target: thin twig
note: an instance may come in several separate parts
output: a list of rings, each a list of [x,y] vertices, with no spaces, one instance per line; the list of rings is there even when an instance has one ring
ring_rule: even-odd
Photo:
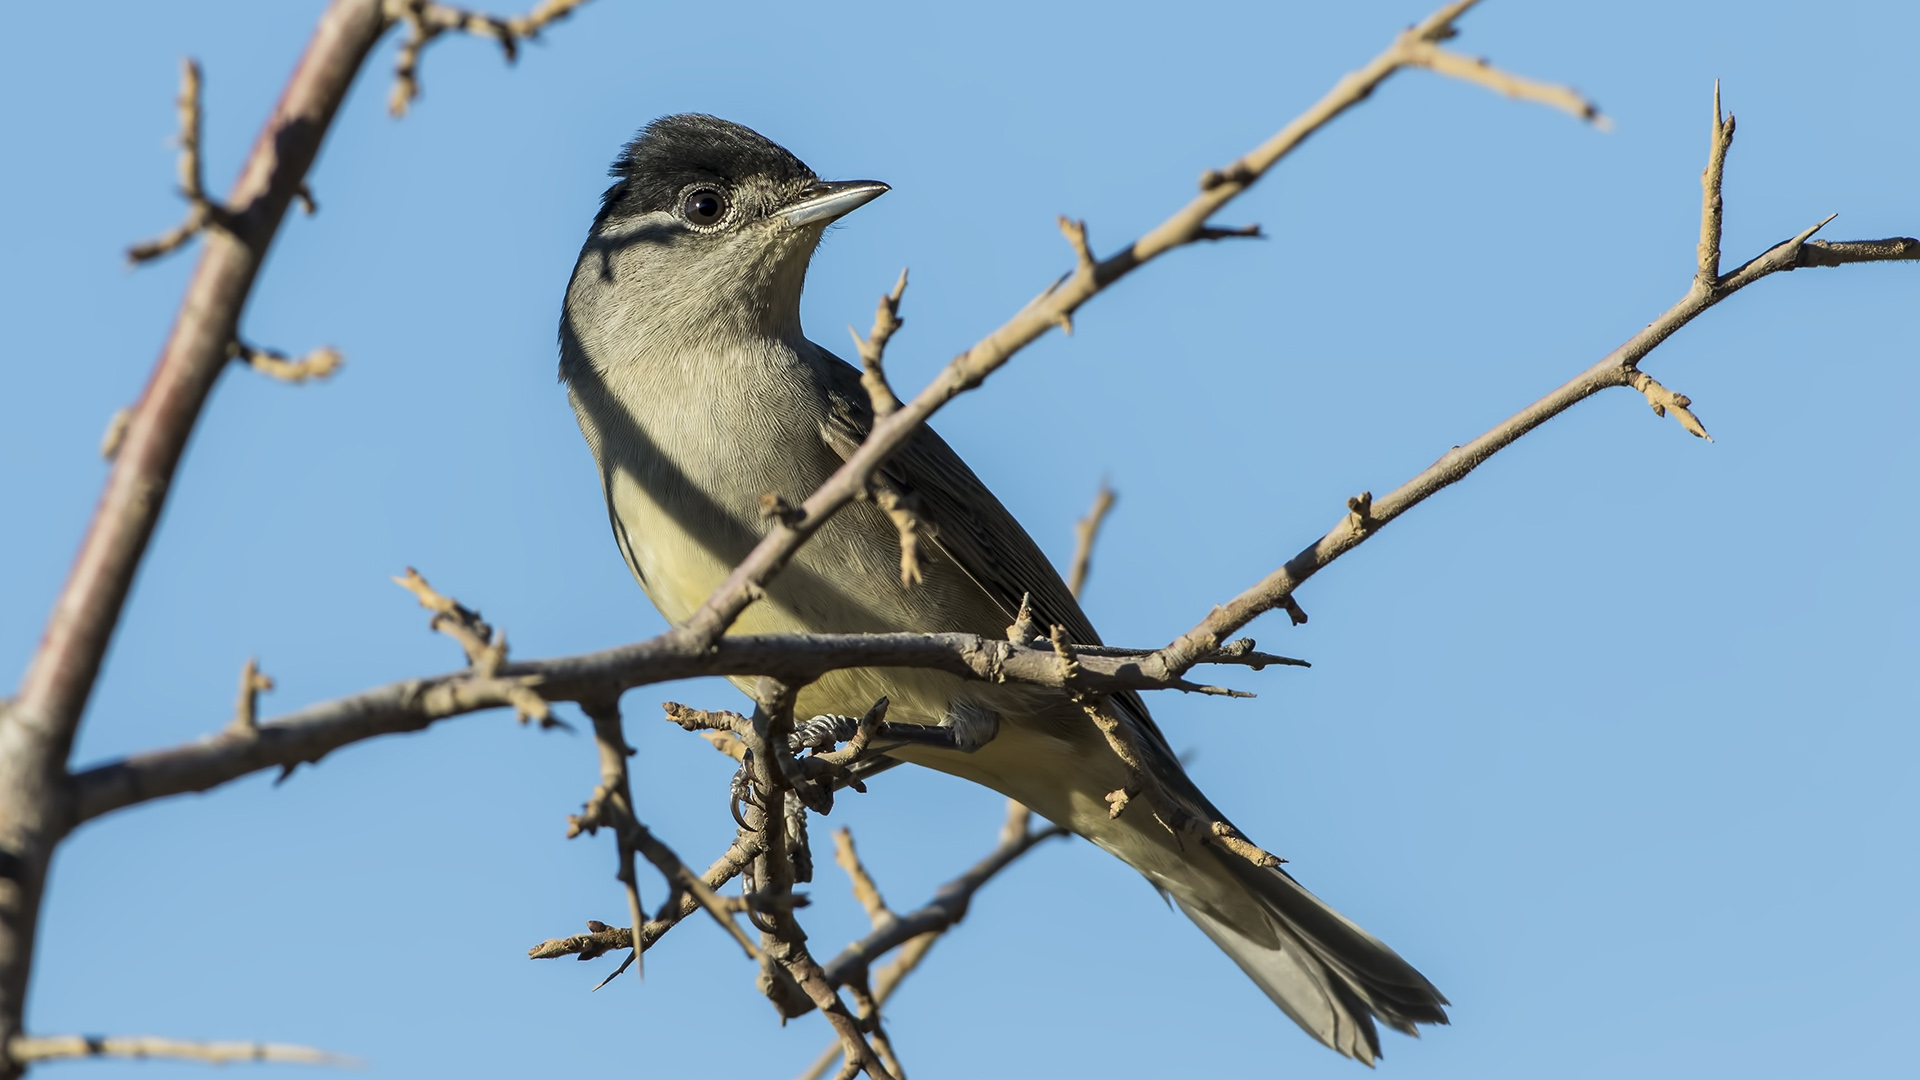
[[[297,359],[279,351],[260,348],[236,341],[229,346],[230,355],[256,371],[281,381],[296,383],[332,377],[343,365],[343,358],[338,351],[330,347],[316,349]]]
[[[868,964],[893,948],[898,950],[891,962],[872,973],[872,1009],[875,1016],[906,977],[914,971],[940,937],[963,919],[973,894],[1030,848],[1052,837],[1067,835],[1065,830],[1053,825],[1038,832],[1031,830],[1031,811],[1015,800],[1009,799],[995,852],[962,876],[943,887],[932,902],[907,917],[932,924],[945,914],[957,912],[951,920],[893,944],[870,936],[837,957],[828,970],[839,968],[849,972],[855,971],[849,959],[856,949],[871,948],[864,954]],[[835,1041],[796,1080],[819,1080],[842,1055],[842,1046]],[[867,908],[876,933],[886,930],[899,918],[881,903],[884,920]],[[845,849],[854,866],[861,866],[853,854],[850,835]],[[855,890],[865,906],[867,901],[856,878]],[[873,887],[872,897],[878,901],[878,889]]]
[[[1093,549],[1103,522],[1116,501],[1116,494],[1103,479],[1089,513],[1075,525],[1076,545],[1068,577],[1068,588],[1077,599],[1081,596],[1090,568]]]
[[[208,197],[204,187],[202,159],[202,113],[201,104],[202,72],[197,62],[189,58],[182,61],[182,85],[177,99],[180,193],[189,203],[188,214],[180,224],[154,240],[132,245],[127,252],[129,261],[136,264],[156,259],[179,248],[208,227],[231,228],[235,217],[224,205]]]
[[[434,613],[429,628],[444,633],[460,644],[472,669],[474,684],[492,689],[512,704],[520,721],[537,720],[543,729],[566,726],[553,715],[547,699],[533,688],[543,681],[539,675],[500,676],[501,669],[507,660],[509,648],[504,631],[491,626],[477,612],[438,592],[412,567],[407,567],[405,575],[390,579],[414,595],[421,605]]]
[[[400,48],[396,65],[396,82],[389,99],[389,110],[395,116],[403,116],[421,93],[418,72],[420,57],[426,45],[442,34],[453,30],[496,41],[510,65],[517,59],[520,41],[536,39],[543,28],[566,17],[587,0],[545,0],[526,15],[515,17],[491,16],[431,0],[386,0],[385,17],[406,24],[409,33]]]
[[[862,339],[852,327],[848,328],[863,363],[862,384],[868,395],[871,407],[876,417],[884,417],[897,409],[900,403],[887,381],[884,371],[884,353],[890,339],[904,324],[898,313],[908,280],[908,271],[903,268],[894,289],[879,300],[873,325],[868,337]]]
[[[260,671],[255,658],[249,658],[243,666],[234,717],[226,729],[228,733],[245,736],[255,734],[258,726],[257,718],[258,696],[260,692],[274,690],[274,680]]]

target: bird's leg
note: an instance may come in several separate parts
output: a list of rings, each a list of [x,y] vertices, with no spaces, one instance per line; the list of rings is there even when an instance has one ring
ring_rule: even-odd
[[[788,740],[789,749],[796,752],[806,749],[829,750],[838,744],[852,740],[858,732],[860,717],[840,714],[822,714],[796,724]]]

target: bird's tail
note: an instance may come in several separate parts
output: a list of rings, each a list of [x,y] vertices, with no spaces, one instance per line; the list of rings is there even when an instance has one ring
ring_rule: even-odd
[[[1207,848],[1189,852],[1186,880],[1162,880],[1183,912],[1245,971],[1282,1010],[1310,1034],[1334,1050],[1370,1065],[1381,1054],[1375,1019],[1408,1034],[1417,1036],[1416,1024],[1447,1024],[1446,999],[1429,981],[1390,948],[1324,903],[1282,870],[1256,866],[1229,853]]]

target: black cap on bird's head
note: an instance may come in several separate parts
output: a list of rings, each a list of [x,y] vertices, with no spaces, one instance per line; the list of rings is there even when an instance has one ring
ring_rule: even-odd
[[[747,127],[704,114],[681,114],[657,118],[628,143],[609,171],[618,181],[605,192],[594,231],[644,215],[667,214],[695,232],[722,231],[762,222],[785,228],[828,223],[888,191],[888,185],[875,181],[824,181],[789,151]]]

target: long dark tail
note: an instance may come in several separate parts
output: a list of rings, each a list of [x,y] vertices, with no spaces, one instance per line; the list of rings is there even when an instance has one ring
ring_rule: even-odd
[[[1219,866],[1242,886],[1253,904],[1235,903],[1223,909],[1173,890],[1182,910],[1266,992],[1296,1023],[1330,1048],[1370,1065],[1381,1055],[1375,1018],[1396,1029],[1417,1037],[1416,1024],[1447,1024],[1446,998],[1422,975],[1387,946],[1314,896],[1282,870],[1258,867],[1229,855],[1216,855]]]

